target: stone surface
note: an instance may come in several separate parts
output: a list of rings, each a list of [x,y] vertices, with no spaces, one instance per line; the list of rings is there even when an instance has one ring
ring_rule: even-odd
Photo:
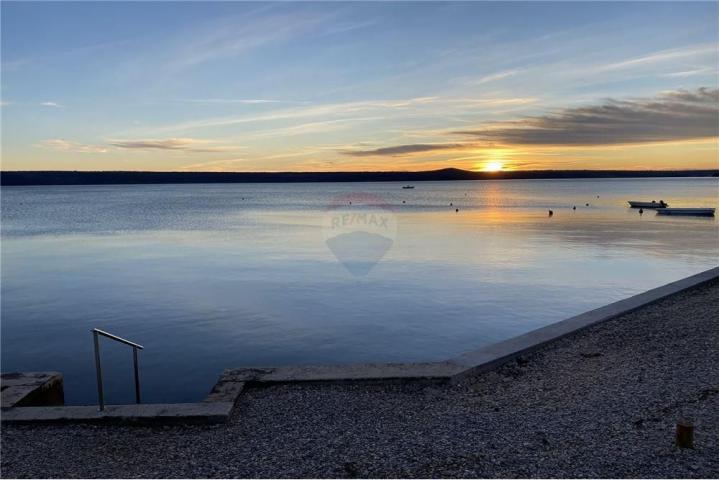
[[[124,423],[137,424],[160,423],[219,423],[227,421],[234,407],[234,402],[199,402],[201,403],[166,404],[107,405],[103,411],[99,411],[97,406],[28,407],[13,408],[3,412],[2,421],[6,423]]]
[[[222,376],[216,385],[213,388],[210,393],[202,402],[228,402],[233,404],[237,401],[245,386],[245,382],[230,380],[225,380]]]
[[[393,364],[375,363],[336,365],[294,366],[267,368],[232,369],[226,370],[222,378],[227,381],[231,379],[250,382],[261,383],[323,382],[373,382],[377,381],[386,382],[422,382],[435,383],[448,382],[452,376],[460,372],[461,368],[447,362],[434,362],[432,363],[399,363]]]
[[[58,372],[27,372],[25,373],[3,373],[0,377],[0,385],[1,393],[0,404],[3,410],[14,407],[25,406],[64,405],[63,376]]]

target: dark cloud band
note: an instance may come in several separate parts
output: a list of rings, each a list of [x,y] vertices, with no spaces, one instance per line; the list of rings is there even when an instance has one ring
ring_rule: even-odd
[[[610,100],[598,105],[564,109],[554,114],[532,117],[516,121],[504,122],[485,128],[453,132],[474,137],[478,140],[524,145],[603,145],[685,140],[707,138],[719,136],[719,89],[700,88],[694,91],[678,91],[663,93],[653,98],[634,100]]]
[[[343,153],[348,155],[361,157],[362,156],[397,156],[415,153],[462,148],[463,144],[410,144],[408,145],[403,145],[381,148],[370,150],[348,151]]]
[[[398,156],[426,152],[480,147],[489,144],[523,145],[593,146],[687,140],[719,137],[719,89],[700,88],[694,91],[680,90],[663,93],[651,98],[631,100],[608,100],[601,104],[563,109],[553,114],[529,117],[519,120],[496,123],[484,128],[451,132],[473,138],[470,143],[436,144],[411,144],[386,147],[369,150],[347,151],[342,153],[356,157],[373,156]]]

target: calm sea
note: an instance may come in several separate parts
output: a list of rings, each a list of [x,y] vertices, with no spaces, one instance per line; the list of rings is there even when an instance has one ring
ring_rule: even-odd
[[[94,363],[90,330],[95,326],[145,345],[140,358],[143,399],[149,402],[200,400],[226,367],[324,363],[422,361],[441,360],[719,265],[719,225],[715,219],[667,217],[627,209],[626,200],[665,200],[673,206],[719,206],[719,179],[618,179],[614,180],[537,180],[417,183],[414,190],[391,183],[276,184],[16,187],[2,188],[2,371],[58,370],[64,374],[67,403],[95,403]],[[107,397],[110,403],[133,402],[131,350],[105,340],[102,344]]]

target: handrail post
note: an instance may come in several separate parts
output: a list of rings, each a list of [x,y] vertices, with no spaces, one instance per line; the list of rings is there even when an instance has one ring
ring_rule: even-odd
[[[94,350],[95,356],[96,374],[97,382],[98,396],[99,410],[102,411],[104,410],[104,399],[103,390],[102,375],[100,359],[98,333],[93,330]]]
[[[143,349],[143,346],[112,334],[99,329],[94,328],[92,331],[93,335],[95,359],[97,382],[99,411],[103,411],[105,405],[102,378],[102,373],[100,360],[99,343],[99,334],[124,344],[131,346],[133,349],[133,361],[136,403],[140,404],[141,400],[139,374],[138,355],[138,349]]]
[[[136,402],[138,404],[142,403],[141,402],[140,388],[139,375],[137,347],[133,347],[133,353],[134,375],[135,384]]]

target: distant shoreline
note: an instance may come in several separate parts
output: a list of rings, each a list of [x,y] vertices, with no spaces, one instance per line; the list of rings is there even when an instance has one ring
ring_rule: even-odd
[[[660,178],[673,177],[719,177],[719,169],[701,170],[641,171],[619,170],[545,170],[523,171],[479,172],[450,168],[441,170],[423,171],[341,172],[154,172],[132,171],[6,171],[0,172],[0,186],[84,185],[145,184],[246,183],[303,183],[336,182],[403,182],[520,179]]]

